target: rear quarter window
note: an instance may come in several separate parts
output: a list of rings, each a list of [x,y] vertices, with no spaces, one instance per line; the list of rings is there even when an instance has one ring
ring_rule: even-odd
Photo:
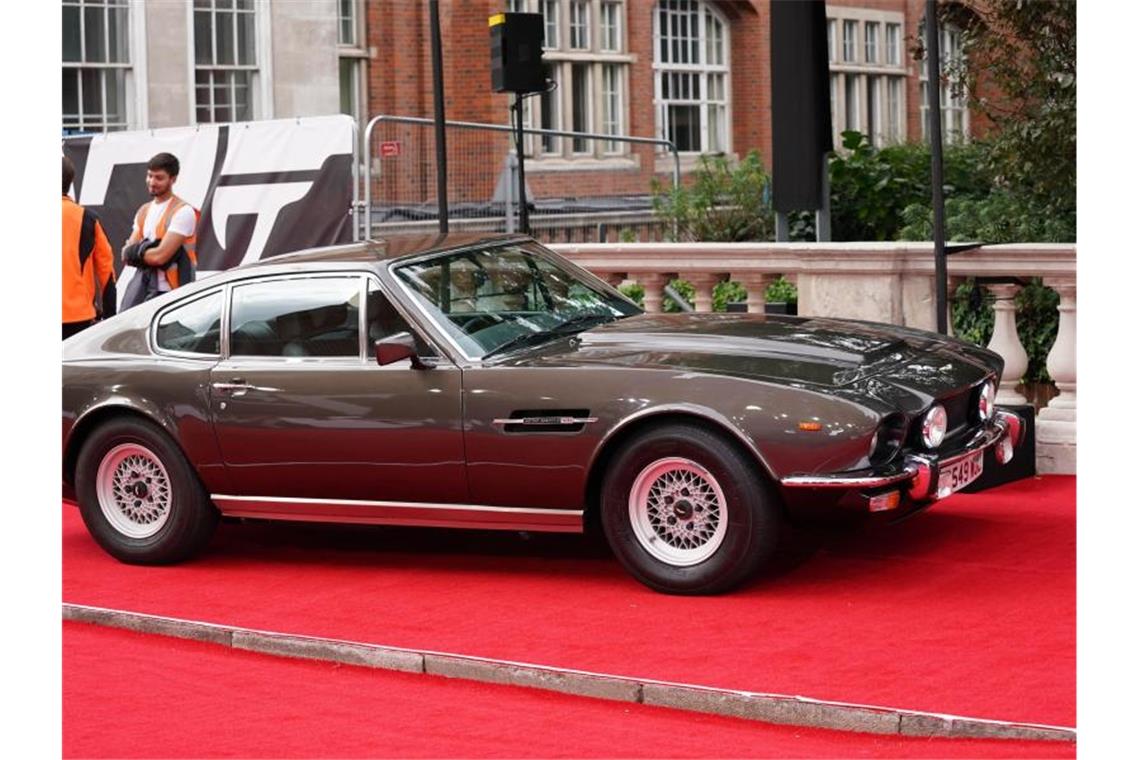
[[[215,291],[210,294],[167,310],[159,317],[156,330],[156,346],[162,350],[211,356],[221,356],[221,324],[223,300],[223,291]]]

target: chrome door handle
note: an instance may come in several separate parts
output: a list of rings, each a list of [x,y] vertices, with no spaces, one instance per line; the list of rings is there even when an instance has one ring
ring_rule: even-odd
[[[218,382],[212,383],[211,387],[215,390],[225,392],[229,391],[232,396],[237,397],[245,395],[249,390],[264,392],[278,392],[282,389],[268,386],[260,386],[249,384],[240,379],[234,379],[234,382]]]

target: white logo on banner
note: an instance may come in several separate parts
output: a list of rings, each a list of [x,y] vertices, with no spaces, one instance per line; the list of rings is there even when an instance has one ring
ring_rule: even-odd
[[[242,258],[242,264],[260,259],[282,209],[304,197],[315,180],[289,178],[253,183],[233,182],[244,176],[319,171],[329,156],[353,153],[354,123],[350,116],[332,116],[229,124],[226,154],[209,211],[217,243],[224,250],[228,220],[233,215],[257,214],[253,235]],[[203,213],[218,152],[220,127],[216,125],[111,133],[92,138],[83,176],[79,204],[98,207],[106,203],[114,166],[126,164],[145,164],[155,153],[170,152],[180,159],[181,171],[175,186],[175,193]],[[116,249],[123,241],[111,241]],[[127,279],[134,272],[123,272]]]

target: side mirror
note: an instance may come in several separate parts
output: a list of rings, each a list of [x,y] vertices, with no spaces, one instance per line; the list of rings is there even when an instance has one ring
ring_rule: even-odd
[[[377,341],[374,343],[376,362],[382,366],[409,358],[414,369],[428,369],[430,365],[421,360],[414,336],[405,331],[390,336]]]

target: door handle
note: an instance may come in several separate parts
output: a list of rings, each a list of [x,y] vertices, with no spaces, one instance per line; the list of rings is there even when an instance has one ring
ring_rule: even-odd
[[[215,390],[221,392],[229,392],[231,396],[237,397],[243,396],[249,391],[270,392],[280,392],[280,388],[265,386],[259,386],[246,383],[242,378],[235,378],[230,382],[215,382],[210,385]]]

